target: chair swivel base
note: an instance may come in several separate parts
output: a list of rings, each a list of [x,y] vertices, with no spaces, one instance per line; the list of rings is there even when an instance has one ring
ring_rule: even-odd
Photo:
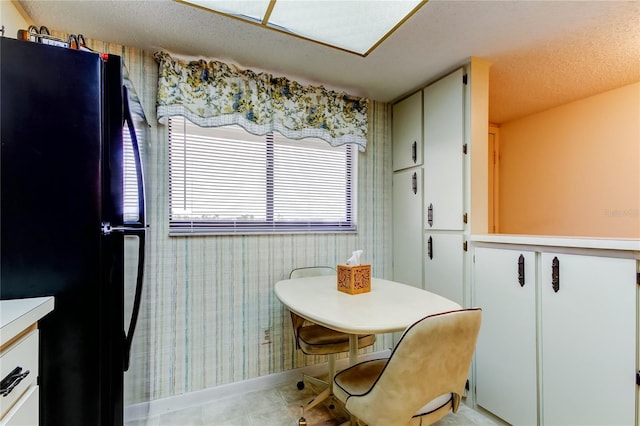
[[[332,384],[336,369],[335,366],[335,354],[329,354],[328,356],[329,376],[328,374],[329,382],[317,378],[312,376],[303,375],[303,380],[297,383],[298,390],[303,390],[306,382],[324,389],[312,399],[309,403],[304,406],[304,411],[309,410],[325,400],[331,398],[333,399],[333,389]],[[334,410],[335,406],[332,401],[328,407]]]
[[[310,376],[304,376],[303,380],[298,382],[297,385],[298,389],[301,390],[305,388],[305,381],[312,385],[317,386],[324,389],[319,393],[310,401],[304,406],[304,410],[307,411],[313,408],[325,400],[333,398],[333,393],[330,384],[320,379]],[[329,409],[334,409],[335,407],[333,401],[328,405]]]

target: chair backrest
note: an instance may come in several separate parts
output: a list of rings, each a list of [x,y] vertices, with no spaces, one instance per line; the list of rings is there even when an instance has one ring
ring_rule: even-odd
[[[442,395],[453,394],[453,407],[455,412],[463,394],[471,363],[481,322],[481,309],[466,309],[426,317],[416,322],[405,331],[380,375],[370,390],[361,396],[352,396],[347,403],[347,408],[367,423],[388,425],[395,424],[407,424],[422,407]]]
[[[290,273],[289,278],[301,278],[315,276],[324,276],[337,274],[335,268],[324,266],[314,266],[312,267],[304,267],[293,269]],[[293,328],[295,344],[296,344],[296,349],[300,349],[299,334],[299,330],[305,323],[305,319],[290,311],[290,314]]]
[[[311,267],[305,267],[293,269],[290,273],[289,278],[300,278],[314,276],[318,276],[335,275],[336,271],[334,268],[326,266],[315,266]]]

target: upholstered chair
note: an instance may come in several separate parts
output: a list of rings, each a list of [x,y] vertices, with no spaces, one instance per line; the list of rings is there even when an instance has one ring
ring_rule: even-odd
[[[344,403],[348,412],[360,422],[371,426],[430,425],[451,412],[457,412],[465,387],[481,322],[481,309],[465,309],[425,317],[407,328],[388,359],[371,360],[356,364],[336,374],[334,378],[334,397]]]

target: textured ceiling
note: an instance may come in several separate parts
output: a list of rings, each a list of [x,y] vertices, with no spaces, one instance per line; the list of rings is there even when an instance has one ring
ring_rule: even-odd
[[[392,101],[423,85],[475,55],[492,63],[490,78],[490,122],[500,123],[631,83],[640,81],[640,1],[483,1],[431,0],[368,56],[363,57],[309,42],[169,0],[137,1],[114,0],[102,1],[47,1],[19,1],[36,25],[47,25],[51,29],[154,51],[160,49],[190,57],[201,57],[223,60],[247,68],[266,71],[293,79],[384,101]]]

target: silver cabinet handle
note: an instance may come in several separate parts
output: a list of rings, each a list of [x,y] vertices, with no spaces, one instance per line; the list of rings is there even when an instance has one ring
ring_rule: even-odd
[[[14,370],[9,373],[0,383],[0,394],[4,397],[8,396],[23,379],[28,376],[30,372],[29,370],[22,372],[22,367],[17,366]]]

